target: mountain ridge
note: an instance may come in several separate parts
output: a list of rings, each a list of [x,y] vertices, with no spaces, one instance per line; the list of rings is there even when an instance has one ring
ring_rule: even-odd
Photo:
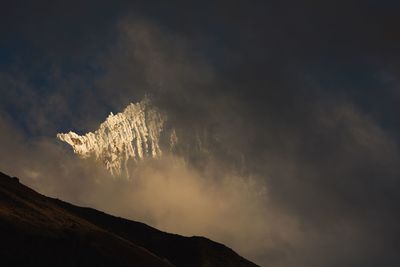
[[[57,139],[67,143],[73,148],[74,153],[83,158],[87,158],[93,156],[99,161],[103,163],[113,176],[120,176],[123,170],[128,178],[129,176],[127,165],[128,159],[141,160],[147,157],[157,158],[163,154],[160,145],[160,136],[164,131],[164,125],[168,118],[152,104],[149,98],[146,98],[141,101],[136,103],[131,103],[121,112],[114,114],[111,112],[104,122],[102,122],[96,131],[79,135],[72,131],[65,133],[57,133]],[[177,139],[176,132],[172,130],[170,138],[171,142],[170,147],[175,146]]]
[[[105,266],[182,267],[186,266],[199,267],[212,267],[216,266],[237,267],[255,267],[258,266],[245,259],[228,247],[203,237],[186,237],[161,231],[145,224],[110,215],[91,208],[76,206],[58,199],[47,197],[20,183],[17,178],[12,178],[0,172],[0,229],[3,235],[0,247],[0,261],[7,266]],[[59,261],[65,259],[64,263]]]

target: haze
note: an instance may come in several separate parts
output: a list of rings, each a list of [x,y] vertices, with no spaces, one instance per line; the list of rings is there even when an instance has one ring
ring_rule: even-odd
[[[399,241],[400,166],[399,161],[399,56],[400,38],[398,29],[400,4],[394,1],[260,1],[182,3],[177,1],[44,1],[6,2],[0,11],[0,171],[20,178],[22,182],[44,194],[146,223],[164,230],[186,235],[203,235],[225,244],[261,266],[277,267],[348,266],[400,266]],[[167,137],[161,140],[162,157],[128,161],[129,179],[114,176],[95,157],[79,158],[69,145],[56,139],[56,134],[73,131],[80,135],[96,131],[109,114],[121,112],[131,103],[136,103],[147,97],[168,118]],[[168,146],[172,131],[179,140],[175,150]]]

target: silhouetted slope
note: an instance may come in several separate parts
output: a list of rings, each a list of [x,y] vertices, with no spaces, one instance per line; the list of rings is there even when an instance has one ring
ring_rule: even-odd
[[[102,229],[89,222],[70,213],[61,207],[57,206],[51,199],[39,194],[27,187],[19,183],[17,179],[0,174],[0,266],[138,266],[149,267],[158,266],[163,267],[172,266],[146,250],[132,243]]]
[[[166,258],[177,267],[182,267],[187,266],[196,267],[205,266],[238,267],[257,266],[243,258],[227,247],[203,237],[188,237],[162,232],[145,224],[109,215],[90,208],[82,208],[58,200],[54,200],[61,206],[72,213],[80,217],[92,222],[100,227],[116,234],[130,241],[147,249],[162,258]]]
[[[230,267],[255,267],[256,265],[243,258],[225,246],[202,237],[185,237],[160,231],[145,224],[116,217],[88,208],[81,208],[62,201],[44,196],[23,185],[16,179],[0,173],[0,266],[138,266],[215,267],[219,266]]]

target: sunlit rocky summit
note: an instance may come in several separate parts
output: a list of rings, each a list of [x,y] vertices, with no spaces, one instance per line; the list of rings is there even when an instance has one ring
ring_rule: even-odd
[[[68,133],[60,133],[56,135],[58,139],[67,143],[72,146],[74,152],[83,158],[94,156],[97,160],[101,161],[112,174],[118,177],[124,170],[129,178],[127,163],[130,158],[134,160],[141,160],[147,157],[158,158],[162,153],[160,145],[160,137],[164,132],[164,125],[167,119],[166,115],[162,113],[151,103],[150,99],[146,98],[138,103],[131,103],[120,113],[115,114],[111,113],[103,123],[101,123],[98,130],[81,135],[71,131]],[[174,130],[164,134],[169,134],[170,146],[174,146],[178,140]]]

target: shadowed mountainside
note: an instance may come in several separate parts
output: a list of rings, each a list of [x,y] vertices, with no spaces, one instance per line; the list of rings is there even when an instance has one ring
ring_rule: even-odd
[[[17,178],[12,178],[0,172],[0,266],[106,266],[169,267],[173,266],[178,267],[256,267],[256,265],[238,255],[232,250],[223,245],[202,237],[187,237],[163,232],[141,223],[109,215],[93,209],[80,207],[55,199],[44,196],[27,187],[20,183]]]

